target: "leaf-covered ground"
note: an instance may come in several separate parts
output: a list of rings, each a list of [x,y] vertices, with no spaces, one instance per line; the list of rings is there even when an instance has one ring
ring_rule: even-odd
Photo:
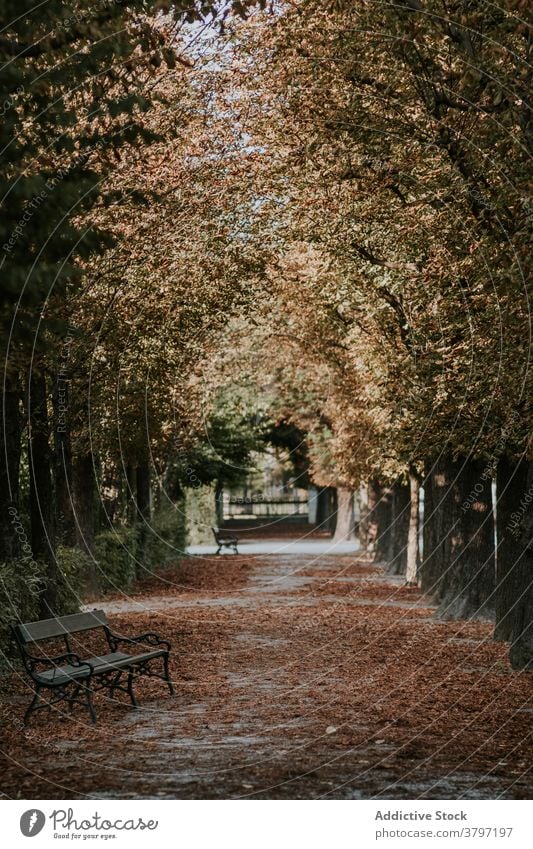
[[[97,696],[98,724],[94,728],[79,707],[73,714],[42,711],[23,732],[19,722],[30,695],[21,670],[1,680],[2,748],[1,791],[8,798],[236,798],[414,798],[532,798],[532,674],[511,672],[504,645],[492,641],[490,624],[440,621],[422,594],[355,556],[228,557],[190,558],[175,569],[140,582],[134,594],[102,602],[115,626],[125,632],[158,631],[173,643],[172,672],[177,694],[171,698],[161,682],[145,678],[137,686],[140,710]]]

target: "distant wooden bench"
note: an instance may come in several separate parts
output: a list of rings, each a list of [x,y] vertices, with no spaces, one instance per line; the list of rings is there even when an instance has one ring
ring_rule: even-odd
[[[217,548],[216,554],[218,555],[222,548],[232,548],[235,554],[238,554],[237,546],[239,541],[237,537],[222,531],[218,527],[213,527],[212,529],[218,549]]]
[[[11,626],[12,632],[21,654],[24,665],[33,683],[34,697],[23,718],[26,726],[33,711],[50,707],[58,702],[66,701],[71,712],[74,704],[81,704],[88,710],[93,723],[97,721],[92,699],[93,692],[107,689],[111,699],[117,690],[127,693],[134,707],[138,704],[133,691],[133,681],[141,675],[160,678],[167,683],[171,694],[174,692],[168,669],[170,644],[152,632],[130,637],[119,635],[110,629],[105,613],[101,610],[77,614]],[[97,656],[81,657],[73,650],[71,637],[80,633],[98,630],[102,632],[105,653]],[[38,643],[60,639],[64,642],[66,652],[51,657],[43,648],[36,654]],[[43,690],[52,690],[52,698],[45,700],[41,694]],[[161,671],[154,670],[153,663],[160,658],[162,665]],[[119,650],[123,645],[128,651]],[[127,676],[127,682],[123,682],[123,676]]]

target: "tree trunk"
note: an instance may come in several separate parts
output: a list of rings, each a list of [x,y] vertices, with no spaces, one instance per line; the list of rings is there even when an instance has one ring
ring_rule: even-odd
[[[335,530],[336,522],[336,490],[332,487],[325,487],[318,490],[317,507],[317,525],[318,529],[329,532],[333,534]]]
[[[90,554],[92,553],[97,524],[98,498],[98,490],[96,478],[94,455],[89,451],[75,458],[73,465],[73,483],[74,505],[76,528],[76,542],[79,548]]]
[[[224,492],[223,488],[219,482],[218,482],[216,486],[215,493],[215,507],[216,519],[218,527],[222,527],[224,519],[224,503],[223,498]]]
[[[492,618],[494,611],[495,560],[494,519],[492,500],[492,480],[485,461],[460,458],[457,464],[458,470],[454,495],[458,521],[451,539],[451,552],[450,575],[443,588],[441,608],[444,615],[455,618]]]
[[[354,500],[354,494],[352,489],[341,487],[337,487],[337,518],[334,538],[334,542],[351,541],[355,539]]]
[[[150,520],[151,512],[150,472],[148,463],[141,463],[136,470],[136,497],[137,517],[141,522]]]
[[[389,563],[391,562],[393,554],[392,549],[392,525],[393,521],[392,502],[392,488],[388,487],[380,487],[381,495],[375,507],[375,511],[377,526],[377,536],[375,554],[375,561]]]
[[[448,618],[486,618],[491,615],[494,599],[494,520],[492,506],[491,480],[482,461],[461,458],[456,461],[442,454],[428,471],[425,486],[426,497],[424,527],[424,561],[422,569],[422,589],[431,593],[440,604],[440,614]]]
[[[392,488],[392,512],[391,535],[391,557],[388,571],[392,574],[405,574],[407,565],[407,551],[410,515],[410,491],[409,486],[396,480]]]
[[[94,539],[97,527],[98,503],[98,491],[94,461],[94,455],[90,451],[74,458],[73,467],[73,499],[76,539],[77,546],[88,554],[90,559],[90,566],[87,571],[82,577],[83,591],[84,595],[93,596],[97,593],[99,588],[98,569],[93,559],[94,545]]]
[[[150,468],[147,461],[138,465],[136,471],[136,505],[138,528],[137,541],[138,539],[138,555],[137,559],[140,564],[143,564],[144,553],[146,544],[150,530],[151,504],[150,475]]]
[[[20,527],[19,504],[19,481],[22,427],[23,420],[20,411],[20,394],[13,381],[6,380],[5,390],[2,394],[2,413],[0,448],[0,563],[14,559],[20,555],[21,539],[15,528]]]
[[[136,504],[136,471],[134,465],[128,464],[125,471],[125,514],[127,523],[131,525],[135,523],[137,511]]]
[[[521,513],[520,502],[527,490],[527,476],[530,463],[526,460],[514,460],[504,455],[499,460],[497,469],[496,506],[497,538],[496,567],[496,597],[495,601],[496,617],[494,638],[498,640],[510,641],[512,636],[514,613],[513,609],[518,600],[518,585],[521,559],[526,555],[520,537],[520,527]]]
[[[440,502],[442,489],[445,483],[444,469],[437,467],[437,460],[434,465],[431,460],[426,460],[424,472],[424,523],[422,527],[422,532],[424,556],[420,571],[421,586],[424,591],[438,599],[439,585],[445,568],[444,564],[446,559],[445,546],[444,521],[446,517],[444,507]],[[440,457],[439,461],[441,468],[444,463]]]
[[[512,666],[517,669],[533,669],[533,462],[529,462],[527,475],[526,488],[520,499],[520,544],[524,553],[518,561],[516,588],[517,596],[512,611],[513,623],[510,652],[510,658]]]
[[[58,376],[54,387],[53,396],[54,422],[54,478],[56,522],[58,537],[65,546],[74,546],[76,542],[76,530],[73,505],[73,482],[72,453],[70,433],[70,418],[68,414],[68,385],[65,379]]]
[[[121,500],[121,484],[122,468],[113,463],[107,463],[102,470],[101,496],[100,500],[101,504],[100,514],[101,518],[100,524],[105,528],[112,528],[115,521],[120,510]]]
[[[378,505],[381,498],[382,489],[375,479],[369,480],[366,488],[367,498],[367,504],[365,520],[367,547],[367,551],[375,557],[378,537]]]
[[[419,561],[419,484],[418,477],[414,471],[410,469],[409,476],[409,487],[410,497],[409,520],[406,567],[406,582],[409,586],[418,584]]]
[[[360,550],[366,552],[368,548],[368,493],[366,485],[361,485],[358,496],[359,500],[359,520],[357,528],[357,533],[359,542]]]
[[[336,528],[337,518],[338,501],[337,488],[335,487],[329,487],[329,517],[328,530],[333,538],[335,533]]]
[[[46,564],[45,584],[40,601],[40,614],[42,618],[47,618],[58,613],[58,589],[60,576],[58,571],[55,553],[55,542],[52,479],[52,460],[49,442],[48,403],[46,380],[44,376],[33,371],[29,380],[27,409],[28,413],[28,449],[30,492],[31,545],[34,559]]]
[[[320,487],[317,492],[317,507],[316,520],[317,528],[321,530],[326,530],[325,526],[328,518],[327,507],[327,488]]]

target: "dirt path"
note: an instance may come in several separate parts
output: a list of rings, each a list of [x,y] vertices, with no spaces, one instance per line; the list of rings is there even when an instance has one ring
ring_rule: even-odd
[[[2,682],[1,707],[4,728],[1,790],[5,796],[27,798],[231,798],[370,798],[531,798],[532,731],[533,703],[530,673],[515,674],[508,668],[505,645],[492,642],[489,624],[435,621],[432,609],[418,591],[406,588],[374,566],[347,555],[192,558],[159,579],[149,578],[133,597],[108,599],[101,605],[123,631],[156,630],[171,639],[177,696],[168,698],[159,682],[146,680],[137,687],[143,708],[136,710],[99,698],[97,728],[91,727],[82,713],[66,717],[43,712],[24,734],[16,726],[29,697],[22,678],[15,674]]]

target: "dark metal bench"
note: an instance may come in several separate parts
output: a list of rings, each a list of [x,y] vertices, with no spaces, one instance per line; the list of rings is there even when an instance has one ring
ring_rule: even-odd
[[[126,637],[113,632],[110,628],[105,613],[100,609],[91,612],[76,614],[12,626],[12,632],[21,654],[26,669],[34,685],[34,696],[24,716],[24,725],[28,724],[32,711],[49,707],[65,699],[71,711],[74,704],[80,704],[87,708],[94,724],[96,718],[92,698],[93,692],[106,689],[112,699],[116,691],[123,691],[128,695],[134,707],[138,704],[133,691],[133,681],[141,675],[160,678],[167,683],[171,694],[174,692],[168,669],[170,644],[152,632],[132,637]],[[105,638],[105,653],[98,656],[81,657],[73,650],[71,637],[82,632],[98,630],[102,631]],[[43,651],[34,655],[36,643],[61,639],[67,652],[52,656]],[[52,698],[44,700],[41,694],[42,689],[52,691]],[[152,662],[161,659],[162,671],[153,670]],[[123,676],[127,676],[127,682],[123,682]]]
[[[230,534],[225,533],[215,526],[212,529],[218,549],[217,548],[216,554],[218,555],[222,548],[232,548],[235,554],[238,554],[237,546],[239,541],[237,537]]]

